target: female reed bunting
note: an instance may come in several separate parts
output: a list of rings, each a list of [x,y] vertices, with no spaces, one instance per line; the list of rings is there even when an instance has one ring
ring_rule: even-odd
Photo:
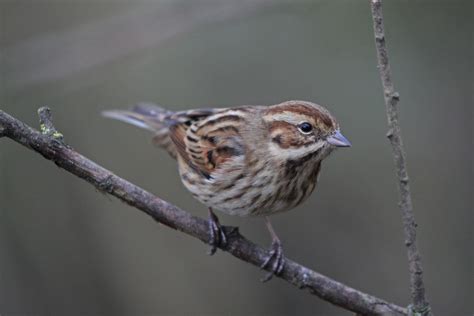
[[[284,261],[281,243],[267,216],[277,213],[290,210],[306,200],[315,188],[321,168],[321,162],[337,147],[347,147],[351,144],[340,132],[338,124],[333,116],[322,106],[306,101],[287,101],[279,104],[268,106],[242,106],[230,108],[212,108],[173,112],[151,104],[138,104],[129,111],[115,110],[103,112],[104,116],[120,120],[152,131],[154,143],[163,148],[178,161],[179,172],[182,182],[195,198],[208,207],[209,213],[210,255],[215,252],[217,246],[226,244],[226,236],[213,210],[218,210],[231,215],[264,217],[266,225],[272,237],[271,253],[261,268],[269,266],[271,271],[263,280],[269,280],[273,274],[280,274],[284,267]]]

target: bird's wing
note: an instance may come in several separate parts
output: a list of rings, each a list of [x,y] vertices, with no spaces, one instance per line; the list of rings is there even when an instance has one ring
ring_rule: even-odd
[[[185,163],[193,170],[207,179],[213,179],[217,171],[221,174],[232,171],[231,169],[239,168],[245,155],[245,148],[244,143],[240,134],[241,127],[244,122],[244,117],[231,111],[222,110],[213,114],[190,123],[186,122],[173,125],[170,129],[170,136],[177,149],[178,153]]]

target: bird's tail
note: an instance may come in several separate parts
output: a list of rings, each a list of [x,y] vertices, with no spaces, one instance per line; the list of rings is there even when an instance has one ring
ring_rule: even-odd
[[[130,110],[111,110],[103,111],[102,114],[105,117],[119,120],[141,128],[147,129],[153,132],[158,133],[169,125],[169,117],[175,113],[152,103],[139,103],[131,108]]]
[[[167,110],[157,105],[149,103],[139,103],[129,110],[108,110],[101,113],[105,117],[115,119],[145,129],[152,131],[154,133],[153,142],[160,147],[165,148],[171,156],[176,157],[176,150],[169,136],[169,126],[173,121],[171,118],[175,112]]]

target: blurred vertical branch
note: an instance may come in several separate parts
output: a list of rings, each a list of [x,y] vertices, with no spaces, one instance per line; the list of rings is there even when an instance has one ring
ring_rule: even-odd
[[[398,115],[398,110],[399,94],[395,91],[388,56],[385,37],[381,0],[370,0],[373,22],[376,48],[378,60],[378,67],[383,87],[389,129],[387,135],[392,147],[398,180],[398,185],[400,197],[399,206],[402,214],[405,238],[405,242],[407,249],[409,265],[411,297],[413,305],[409,309],[412,314],[417,315],[432,315],[430,306],[426,297],[423,276],[423,270],[421,260],[421,256],[416,244],[416,229],[417,225],[415,221],[410,190],[406,161],[406,156],[403,145]]]

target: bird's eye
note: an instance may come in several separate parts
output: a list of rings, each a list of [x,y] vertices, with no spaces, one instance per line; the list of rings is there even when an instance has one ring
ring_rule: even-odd
[[[303,122],[299,124],[298,127],[301,132],[305,134],[309,134],[312,131],[313,127],[310,123],[306,122]]]

